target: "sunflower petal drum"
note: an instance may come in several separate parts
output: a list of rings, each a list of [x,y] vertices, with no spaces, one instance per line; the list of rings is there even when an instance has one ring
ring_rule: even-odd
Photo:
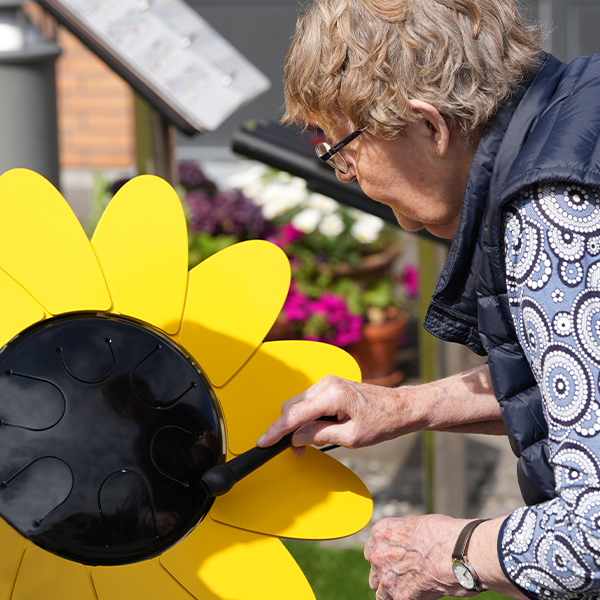
[[[283,305],[291,281],[288,260],[276,246],[264,241],[242,242],[219,253],[187,272],[187,226],[179,197],[164,180],[140,175],[118,190],[90,241],[60,193],[40,175],[20,168],[0,176],[0,581],[0,600],[164,600],[314,599],[304,575],[278,538],[327,539],[349,535],[367,525],[373,505],[363,483],[339,462],[311,447],[300,460],[287,450],[215,500],[205,495],[199,483],[205,470],[245,451],[278,415],[282,402],[329,374],[360,380],[355,360],[338,348],[314,342],[262,342]]]

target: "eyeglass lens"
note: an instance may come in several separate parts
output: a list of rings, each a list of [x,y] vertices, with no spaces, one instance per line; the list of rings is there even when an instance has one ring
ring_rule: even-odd
[[[348,166],[344,158],[338,152],[363,132],[360,129],[355,131],[332,147],[326,142],[322,142],[316,145],[315,148],[317,155],[323,162],[325,162],[343,174],[348,173]]]
[[[343,174],[346,174],[348,170],[347,164],[342,155],[338,153],[331,156],[323,161],[325,162],[335,169],[339,171]],[[323,157],[330,152],[332,147],[326,142],[321,142],[315,146],[315,150],[319,158],[323,160]]]

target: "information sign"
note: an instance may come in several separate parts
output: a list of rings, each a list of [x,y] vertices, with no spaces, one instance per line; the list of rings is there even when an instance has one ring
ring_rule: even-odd
[[[191,133],[214,130],[237,109],[269,88],[269,80],[198,14],[182,0],[37,0],[54,16],[131,85],[139,93],[182,130]]]

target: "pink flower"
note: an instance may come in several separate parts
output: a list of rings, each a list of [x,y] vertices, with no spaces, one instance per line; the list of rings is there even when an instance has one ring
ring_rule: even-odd
[[[359,342],[362,338],[362,333],[363,319],[359,316],[347,314],[347,318],[341,323],[336,337],[329,341],[332,344],[340,347],[344,347],[352,343]]]
[[[302,339],[306,340],[326,342],[341,347],[360,340],[362,336],[363,319],[349,312],[344,299],[331,293],[325,293],[316,300],[312,300],[305,294],[299,291],[293,281],[288,296],[284,304],[283,313]]]
[[[297,229],[290,223],[287,223],[275,234],[266,239],[284,250],[291,244],[302,238],[305,234],[301,231]]]
[[[282,241],[286,245],[293,243],[304,237],[305,234],[301,231],[295,228],[291,223],[287,223],[282,229],[280,234]]]
[[[290,289],[282,310],[289,321],[304,321],[309,317],[311,300],[307,296],[297,291],[297,290],[293,282],[291,283]]]
[[[403,273],[398,278],[398,282],[404,285],[404,291],[409,298],[417,298],[419,295],[419,273],[417,268],[413,265],[407,265]]]
[[[328,293],[324,293],[318,301],[319,305],[326,311],[332,312],[337,311],[341,311],[346,312],[347,310],[346,302],[340,297],[333,294]]]

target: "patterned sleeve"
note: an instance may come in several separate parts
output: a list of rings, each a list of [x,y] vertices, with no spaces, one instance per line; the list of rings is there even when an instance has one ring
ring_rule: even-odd
[[[600,594],[600,398],[599,386],[600,364],[600,191],[581,186],[556,183],[531,187],[508,206],[504,214],[505,252],[509,301],[518,336],[541,390],[548,427],[551,462],[554,469],[558,496],[551,501],[518,510],[506,519],[500,533],[498,548],[501,563],[507,576],[531,598],[597,598]]]

